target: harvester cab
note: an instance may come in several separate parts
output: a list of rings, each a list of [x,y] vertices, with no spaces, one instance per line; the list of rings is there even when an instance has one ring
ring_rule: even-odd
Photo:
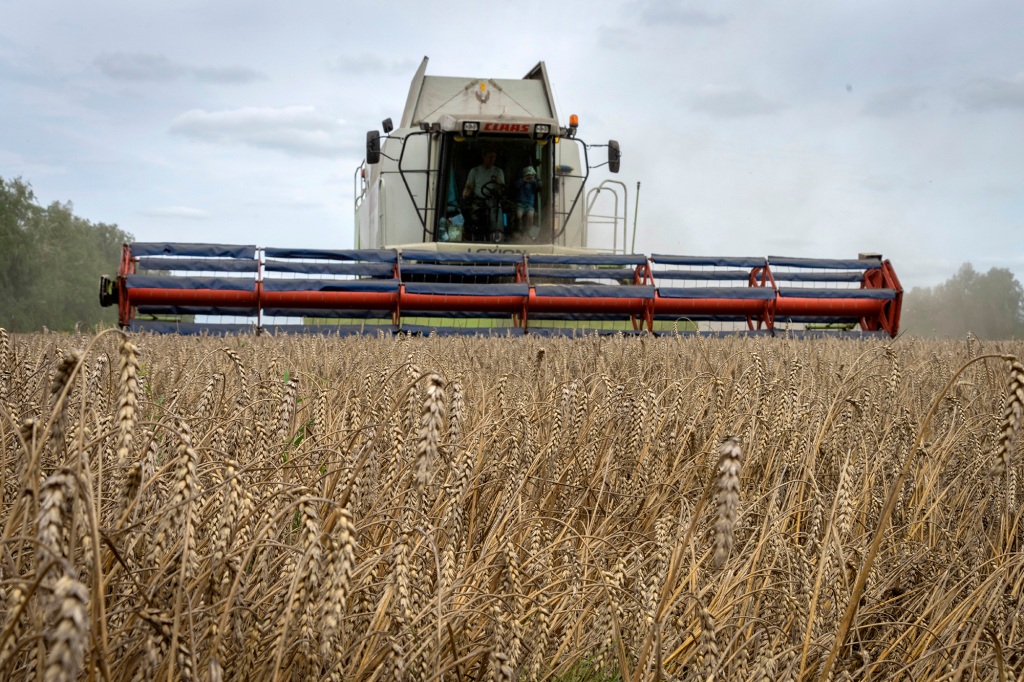
[[[560,124],[544,62],[539,63],[521,79],[469,78],[426,76],[426,57],[414,77],[399,127],[393,130],[390,118],[383,122],[383,135],[376,129],[367,133],[366,161],[356,171],[356,248],[408,248],[469,252],[487,250],[537,254],[589,248],[582,197],[591,166],[589,151],[600,146],[608,150],[607,160],[594,166],[607,165],[613,173],[619,170],[620,146],[613,140],[601,145],[587,145],[578,135],[578,118],[573,114],[565,126]]]
[[[415,74],[398,128],[389,119],[366,135],[366,158],[355,171],[355,248],[345,250],[151,242],[124,244],[118,277],[101,281],[100,304],[118,306],[120,323],[125,328],[179,333],[235,331],[481,333],[675,332],[708,329],[774,334],[780,329],[817,334],[852,331],[893,336],[898,334],[902,289],[890,262],[873,253],[849,259],[636,254],[627,246],[626,185],[613,179],[587,185],[593,167],[618,172],[621,156],[618,143],[585,144],[575,114],[561,125],[543,61],[520,79],[472,78],[426,76],[426,57]],[[615,197],[611,213],[592,210],[605,189]]]

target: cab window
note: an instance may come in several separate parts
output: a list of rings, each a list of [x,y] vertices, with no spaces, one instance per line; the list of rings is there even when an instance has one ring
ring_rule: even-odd
[[[551,177],[550,146],[547,142],[526,138],[498,137],[464,137],[451,133],[446,137],[442,153],[442,165],[439,191],[436,237],[438,241],[523,244],[528,243],[552,243],[551,183],[544,180]]]

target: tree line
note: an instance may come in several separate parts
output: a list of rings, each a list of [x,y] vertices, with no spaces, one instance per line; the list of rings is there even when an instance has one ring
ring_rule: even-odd
[[[1024,338],[1024,289],[1008,268],[992,268],[985,273],[978,272],[968,261],[948,280],[933,287],[915,287],[905,294],[901,318],[901,327],[907,334],[943,338],[963,338],[969,331],[980,338],[993,339]]]
[[[0,176],[0,326],[15,332],[30,332],[43,330],[72,331],[77,325],[84,330],[101,324],[109,326],[117,322],[117,308],[103,308],[98,304],[99,278],[101,274],[116,274],[122,243],[132,240],[132,236],[111,224],[93,223],[74,214],[71,202],[54,202],[45,207],[39,204],[30,184],[20,178],[6,179]]]

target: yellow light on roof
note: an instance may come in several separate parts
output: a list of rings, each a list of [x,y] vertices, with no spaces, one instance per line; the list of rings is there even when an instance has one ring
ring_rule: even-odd
[[[481,80],[479,83],[478,91],[476,92],[475,96],[479,102],[483,103],[487,102],[490,96],[487,86],[485,81]]]
[[[578,117],[576,114],[572,114],[569,118],[569,123],[570,127],[574,128],[578,127]]]

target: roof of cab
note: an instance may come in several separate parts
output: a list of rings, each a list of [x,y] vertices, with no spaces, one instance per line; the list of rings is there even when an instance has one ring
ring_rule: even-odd
[[[434,123],[445,113],[459,119],[468,116],[512,118],[557,119],[553,98],[544,63],[540,62],[521,79],[507,79],[468,77],[429,76],[425,74],[428,58],[424,58],[413,79],[401,122],[401,128],[417,127],[420,123]]]

